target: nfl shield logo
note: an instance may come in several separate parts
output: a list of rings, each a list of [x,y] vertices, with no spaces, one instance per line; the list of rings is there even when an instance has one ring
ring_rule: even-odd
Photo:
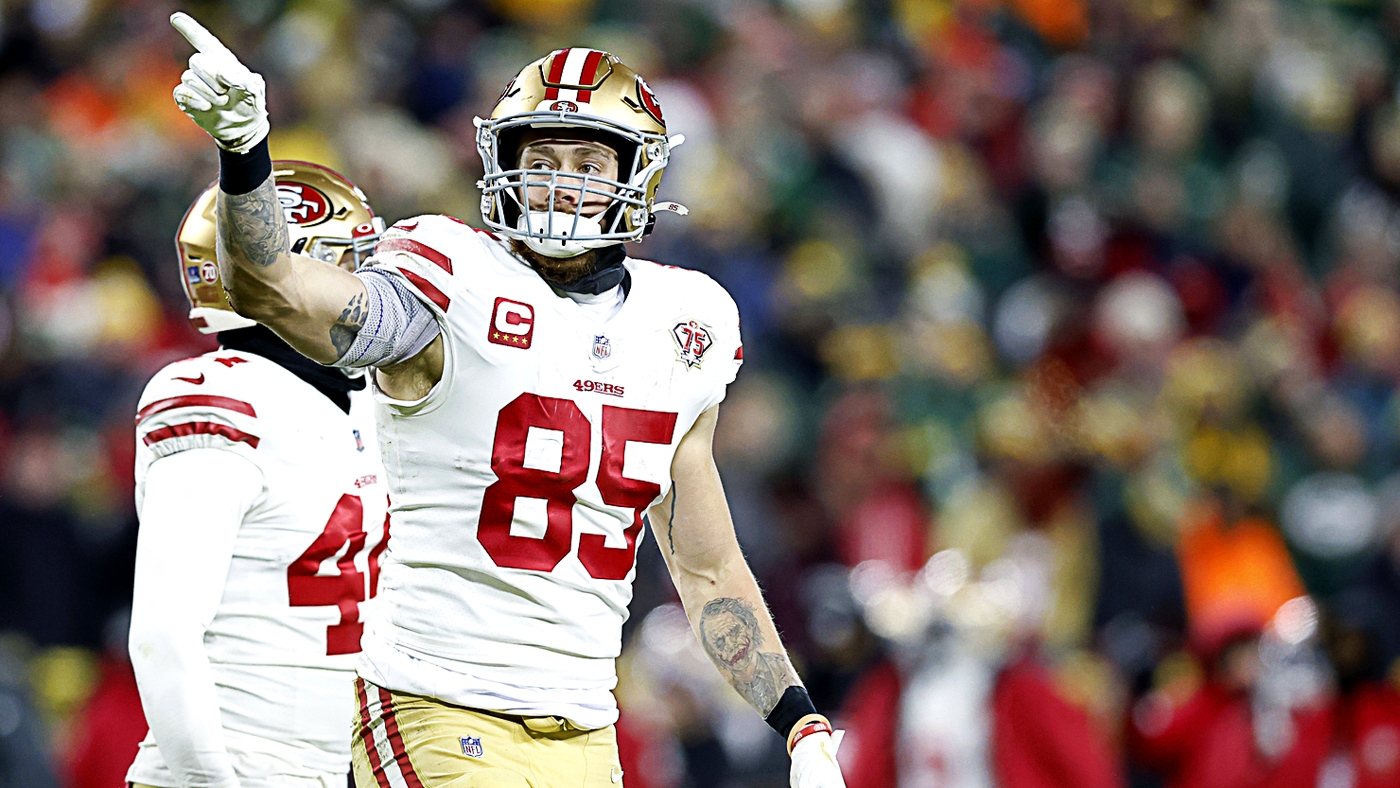
[[[363,452],[365,447],[362,438],[360,431],[357,429],[353,429],[352,431],[358,451]]]
[[[610,340],[605,336],[599,335],[594,337],[592,351],[592,357],[600,361],[606,359],[610,356],[611,352]]]
[[[471,758],[480,758],[484,756],[484,751],[480,737],[460,737],[461,746],[464,755]]]

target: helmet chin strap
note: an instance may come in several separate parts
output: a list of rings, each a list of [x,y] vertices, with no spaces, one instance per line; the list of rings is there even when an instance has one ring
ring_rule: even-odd
[[[617,240],[599,240],[595,237],[604,234],[601,225],[596,218],[554,211],[528,211],[517,222],[517,228],[528,235],[522,239],[527,246],[538,253],[549,257],[562,258],[573,257],[588,250],[616,244]],[[548,238],[530,237],[544,234],[552,236]],[[574,235],[583,236],[581,240],[573,239]]]

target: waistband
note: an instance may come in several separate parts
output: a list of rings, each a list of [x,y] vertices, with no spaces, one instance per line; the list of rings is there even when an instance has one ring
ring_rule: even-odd
[[[382,688],[372,682],[361,677],[356,680],[362,683],[367,696],[371,693],[383,690],[396,700],[405,698],[445,707],[453,708],[518,724],[535,733],[544,734],[562,734],[587,733],[590,729],[579,726],[565,718],[557,716],[528,716],[455,704],[436,698]]]

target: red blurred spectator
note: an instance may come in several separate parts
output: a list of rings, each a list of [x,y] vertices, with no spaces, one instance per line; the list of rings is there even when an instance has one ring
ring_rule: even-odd
[[[1368,682],[1355,688],[1338,702],[1335,739],[1338,756],[1344,760],[1345,768],[1352,776],[1351,788],[1393,788],[1400,785],[1400,693],[1395,686],[1376,682]]]
[[[645,725],[635,725],[626,714],[622,713],[615,726],[620,764],[629,788],[655,788],[659,784],[649,770],[643,767],[660,745]]]
[[[107,656],[102,663],[97,688],[75,719],[72,739],[63,768],[68,788],[113,788],[124,785],[127,771],[148,728],[141,705],[133,670],[128,661]]]
[[[1126,784],[1115,753],[1084,710],[1068,702],[1055,690],[1051,676],[1030,654],[1002,670],[993,692],[992,762],[998,785],[1018,788],[1112,788]]]
[[[914,571],[921,567],[928,556],[926,545],[929,516],[916,492],[907,485],[889,485],[861,501],[848,516],[838,524],[838,553],[844,563],[852,567],[868,560],[882,561],[898,570]]]
[[[1335,672],[1339,698],[1336,703],[1333,754],[1326,767],[1327,786],[1334,784],[1348,788],[1392,788],[1400,785],[1400,692],[1388,641],[1396,635],[1394,616],[1400,615],[1382,577],[1375,577],[1370,587],[1354,587],[1329,599],[1323,638]]]
[[[894,788],[897,784],[897,733],[899,701],[902,688],[899,674],[892,662],[881,661],[865,672],[846,695],[846,701],[836,718],[838,725],[847,732],[838,754],[847,788]]]
[[[855,389],[840,398],[829,410],[824,423],[816,471],[816,496],[837,523],[837,550],[842,561],[852,567],[866,560],[881,560],[896,569],[917,570],[928,556],[927,543],[929,516],[915,488],[907,480],[908,470],[898,463],[896,453],[891,451],[894,435],[891,404],[884,394],[868,389]]]
[[[1272,736],[1262,730],[1251,703],[1250,693],[1259,672],[1256,639],[1239,638],[1222,648],[1206,682],[1181,702],[1174,702],[1167,691],[1157,691],[1140,703],[1132,715],[1129,730],[1130,748],[1143,764],[1166,775],[1168,788],[1315,788],[1320,767],[1329,749],[1332,712],[1323,706],[1279,711],[1285,723]]]

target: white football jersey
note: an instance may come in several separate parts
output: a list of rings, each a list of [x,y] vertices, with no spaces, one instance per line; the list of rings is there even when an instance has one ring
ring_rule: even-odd
[[[354,711],[353,680],[362,632],[377,585],[388,532],[386,483],[372,425],[374,404],[368,391],[352,392],[352,411],[348,415],[323,394],[278,364],[252,353],[221,350],[168,365],[151,380],[140,399],[137,421],[136,491],[138,512],[143,504],[146,472],[160,458],[194,448],[210,448],[237,453],[261,469],[264,487],[238,529],[222,598],[203,640],[216,680],[225,737],[244,785],[263,783],[259,778],[346,771],[351,757],[347,724]],[[151,735],[146,736],[127,780],[158,785],[175,785]],[[192,478],[211,495],[219,495],[219,478]],[[198,528],[197,511],[189,524]]]
[[[560,715],[582,728],[599,728],[616,721],[615,669],[646,509],[670,491],[670,465],[679,442],[702,413],[722,400],[742,361],[737,309],[727,292],[705,274],[628,258],[630,282],[626,300],[615,310],[593,308],[558,294],[499,239],[446,216],[424,216],[398,223],[384,235],[370,264],[401,277],[430,304],[442,328],[445,352],[443,378],[423,400],[405,403],[377,392],[380,440],[390,487],[391,545],[381,584],[381,616],[366,634],[361,675],[382,687],[469,707],[530,716]]]

